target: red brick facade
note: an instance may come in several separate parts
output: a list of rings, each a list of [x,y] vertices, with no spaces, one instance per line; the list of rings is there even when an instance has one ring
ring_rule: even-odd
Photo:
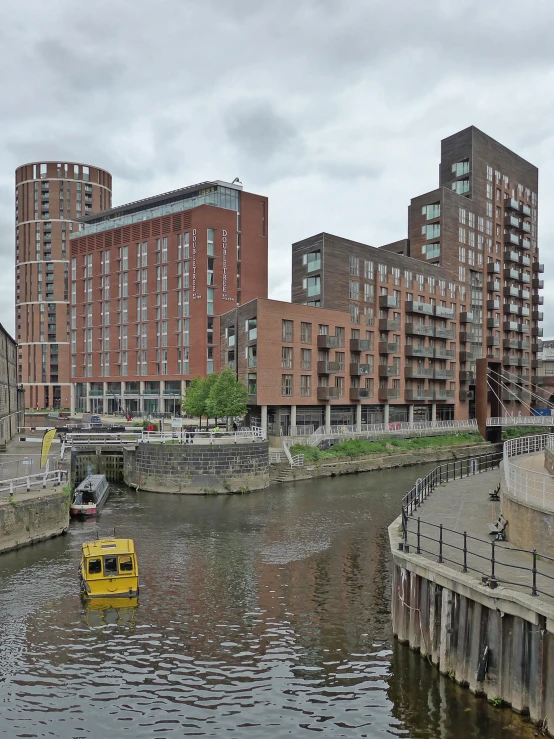
[[[18,381],[24,385],[26,407],[53,408],[70,406],[70,355],[68,330],[70,237],[79,227],[76,219],[111,207],[112,177],[105,170],[77,163],[38,162],[21,166],[16,171],[16,332],[18,344]]]

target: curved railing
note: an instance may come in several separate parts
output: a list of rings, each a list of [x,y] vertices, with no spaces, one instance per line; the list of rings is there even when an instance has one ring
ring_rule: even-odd
[[[509,497],[531,506],[545,510],[554,511],[554,477],[545,471],[543,457],[539,460],[541,464],[534,464],[525,456],[533,454],[543,454],[546,448],[554,452],[554,434],[543,434],[542,435],[521,437],[509,440],[504,443],[503,454],[503,464],[506,487],[505,492]]]

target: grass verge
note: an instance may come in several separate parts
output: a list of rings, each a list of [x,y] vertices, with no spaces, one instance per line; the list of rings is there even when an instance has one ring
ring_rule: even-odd
[[[483,442],[482,438],[479,434],[459,433],[458,434],[427,437],[385,439],[374,441],[355,439],[349,440],[335,444],[326,451],[322,451],[318,448],[300,444],[293,445],[290,449],[292,455],[303,454],[306,462],[310,462],[328,459],[347,458],[376,454],[393,454],[401,451],[405,451],[448,447]]]

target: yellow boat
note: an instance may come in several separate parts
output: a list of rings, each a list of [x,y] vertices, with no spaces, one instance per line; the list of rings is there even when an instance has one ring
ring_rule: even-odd
[[[79,570],[81,591],[83,595],[89,598],[112,598],[117,597],[130,598],[138,596],[138,566],[133,539],[105,538],[83,543],[81,565]]]

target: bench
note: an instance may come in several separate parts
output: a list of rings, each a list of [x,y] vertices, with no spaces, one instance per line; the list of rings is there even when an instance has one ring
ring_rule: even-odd
[[[500,482],[493,491],[489,491],[489,499],[492,501],[499,501],[500,499],[499,492],[500,494]]]
[[[508,522],[501,513],[497,520],[494,524],[489,524],[489,535],[495,536],[494,541],[502,541],[506,540],[506,530]]]

